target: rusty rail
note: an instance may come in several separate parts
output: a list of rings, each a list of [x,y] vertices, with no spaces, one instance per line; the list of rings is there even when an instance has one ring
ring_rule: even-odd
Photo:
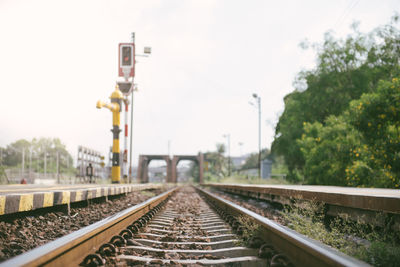
[[[369,266],[368,264],[348,256],[329,247],[317,241],[308,238],[300,234],[242,207],[217,196],[199,188],[196,189],[207,198],[214,205],[234,216],[243,216],[248,218],[259,225],[261,228],[261,238],[267,243],[272,245],[278,251],[286,255],[295,266],[317,266]]]
[[[78,266],[83,260],[86,255],[95,253],[102,244],[107,242],[117,233],[119,233],[129,225],[165,200],[174,193],[177,188],[172,189],[152,198],[142,203],[122,211],[114,215],[60,238],[0,264],[0,267],[11,266]]]
[[[325,203],[334,206],[376,212],[383,212],[396,214],[400,214],[400,191],[393,189],[365,188],[356,188],[329,186],[315,186],[293,185],[259,185],[237,184],[224,184],[211,183],[202,185],[245,196],[265,199],[274,202],[279,202],[283,204],[289,204],[291,198],[307,200],[312,200]]]

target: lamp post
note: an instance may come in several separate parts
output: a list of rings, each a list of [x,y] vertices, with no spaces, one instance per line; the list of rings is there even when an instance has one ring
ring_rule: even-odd
[[[230,134],[224,134],[223,137],[227,138],[228,148],[227,146],[228,158],[228,176],[232,175],[231,174],[231,167],[230,152]]]
[[[255,93],[253,93],[253,99],[254,97],[257,103],[258,113],[259,121],[258,125],[259,123],[258,144],[259,151],[258,160],[258,177],[261,178],[261,97],[259,96]]]
[[[243,155],[242,146],[243,148],[243,142],[239,142],[238,144],[240,148],[240,157],[244,156]]]

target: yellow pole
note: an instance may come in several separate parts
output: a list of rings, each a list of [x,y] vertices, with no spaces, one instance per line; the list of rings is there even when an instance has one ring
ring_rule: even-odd
[[[120,115],[122,104],[123,96],[119,89],[117,84],[114,92],[110,95],[111,104],[100,101],[97,102],[96,107],[100,109],[100,108],[104,107],[110,110],[113,114],[113,127],[111,130],[113,134],[113,144],[112,151],[113,155],[112,162],[111,177],[112,183],[120,183],[121,178],[120,155],[119,134],[121,131],[119,127],[120,125]]]

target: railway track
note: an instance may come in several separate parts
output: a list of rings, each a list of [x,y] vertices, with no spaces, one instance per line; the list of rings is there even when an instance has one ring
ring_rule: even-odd
[[[360,266],[367,265],[274,223],[252,212],[198,188],[190,187],[183,187],[173,189],[94,224],[5,262],[1,266],[36,266],[40,265],[59,266],[92,266],[105,265],[109,266],[152,265],[180,265],[264,266]],[[249,225],[257,226],[250,236]],[[251,248],[242,245],[247,243]]]

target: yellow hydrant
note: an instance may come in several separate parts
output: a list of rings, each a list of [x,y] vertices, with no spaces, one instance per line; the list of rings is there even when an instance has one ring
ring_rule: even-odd
[[[99,100],[95,106],[99,109],[103,107],[108,108],[113,114],[113,127],[111,130],[113,134],[113,144],[112,151],[113,155],[112,158],[112,162],[111,177],[112,183],[120,183],[121,176],[120,165],[120,155],[119,134],[121,131],[119,127],[120,125],[120,113],[122,108],[122,104],[123,96],[119,88],[117,84],[115,90],[110,97],[112,103],[105,103]]]

